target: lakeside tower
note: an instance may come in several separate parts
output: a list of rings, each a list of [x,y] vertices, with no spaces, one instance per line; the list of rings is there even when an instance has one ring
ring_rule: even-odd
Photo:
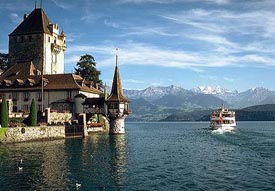
[[[35,8],[29,15],[25,14],[23,20],[19,26],[9,35],[9,64],[10,66],[14,65],[19,62],[32,62],[37,69],[41,71],[45,74],[60,74],[64,73],[64,53],[66,50],[66,36],[63,30],[59,35],[59,26],[51,22],[47,16],[42,8]]]
[[[110,95],[107,99],[107,104],[108,108],[107,115],[109,119],[110,125],[109,133],[112,134],[124,134],[125,132],[125,119],[131,112],[129,108],[129,100],[123,93],[122,84],[120,76],[120,74],[118,66],[118,57],[116,54],[116,63],[114,75],[113,79],[112,88]]]

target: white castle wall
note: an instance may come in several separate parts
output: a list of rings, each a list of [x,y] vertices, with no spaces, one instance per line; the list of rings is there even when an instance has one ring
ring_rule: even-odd
[[[118,118],[114,119],[110,119],[110,125],[109,134],[124,134],[125,132],[125,122],[126,114],[125,116]]]

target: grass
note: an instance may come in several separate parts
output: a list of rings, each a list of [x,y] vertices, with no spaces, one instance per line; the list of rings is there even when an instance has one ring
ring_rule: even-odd
[[[0,128],[0,140],[4,139],[6,137],[6,133],[8,129],[9,128]]]

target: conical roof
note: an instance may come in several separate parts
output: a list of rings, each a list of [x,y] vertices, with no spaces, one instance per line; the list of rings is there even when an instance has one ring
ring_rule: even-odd
[[[121,81],[119,69],[117,63],[116,64],[113,80],[112,88],[111,93],[107,100],[108,101],[113,101],[126,102],[130,102],[128,98],[124,96],[122,87],[122,83]]]
[[[33,34],[42,33],[51,34],[50,30],[49,29],[50,20],[49,19],[42,8],[37,8],[32,11],[29,16],[26,17],[23,21],[10,35],[11,36],[29,34]]]

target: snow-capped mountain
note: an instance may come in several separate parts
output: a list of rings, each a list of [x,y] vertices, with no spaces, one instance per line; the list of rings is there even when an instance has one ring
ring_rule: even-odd
[[[260,87],[252,88],[244,92],[232,91],[222,88],[219,86],[214,87],[208,86],[200,86],[192,89],[193,92],[207,94],[213,95],[228,102],[229,103],[231,107],[239,108],[246,107],[254,105],[256,105],[264,103],[266,104],[270,102],[271,103],[275,95],[275,92],[262,87]]]
[[[239,93],[235,90],[236,91],[232,91],[227,89],[222,88],[219,86],[214,87],[208,86],[197,86],[199,87],[195,87],[192,89],[190,90],[196,93],[210,94],[213,95],[226,95]]]
[[[124,92],[127,97],[135,99],[136,98],[145,98],[150,100],[154,100],[162,97],[166,95],[173,95],[177,94],[181,92],[188,91],[184,89],[183,88],[172,85],[170,86],[165,87],[157,86],[151,86],[143,90],[124,90]]]
[[[268,104],[268,101],[270,97],[274,97],[275,96],[275,92],[262,87],[255,87],[257,88],[252,88],[246,91],[238,93],[231,101],[232,105],[240,107],[246,107],[254,105],[259,105],[263,103]]]

